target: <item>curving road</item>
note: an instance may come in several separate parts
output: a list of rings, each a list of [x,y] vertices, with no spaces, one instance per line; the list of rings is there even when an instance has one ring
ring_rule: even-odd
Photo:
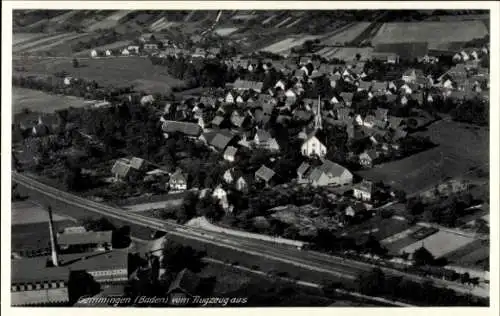
[[[42,183],[32,178],[12,171],[12,180],[18,184],[57,200],[86,210],[133,224],[158,230],[190,240],[194,240],[217,247],[229,249],[265,259],[290,265],[309,271],[324,274],[325,278],[334,277],[342,279],[352,284],[360,273],[374,269],[375,265],[311,251],[297,249],[264,241],[227,235],[222,233],[211,232],[198,228],[188,227],[171,222],[148,217],[92,201],[58,189]],[[484,297],[489,297],[488,291],[482,291],[478,289],[472,289],[463,285],[443,280],[426,278],[396,270],[391,268],[380,267],[386,274],[396,276],[403,276],[414,281],[422,283],[431,280],[438,286],[450,288],[458,292],[477,295]]]

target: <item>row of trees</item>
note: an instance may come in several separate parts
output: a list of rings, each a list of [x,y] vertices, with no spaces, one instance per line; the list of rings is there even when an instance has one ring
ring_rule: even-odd
[[[422,283],[415,282],[402,277],[396,277],[385,275],[381,269],[377,268],[373,270],[362,274],[357,278],[357,284],[360,292],[369,295],[389,297],[415,303],[426,306],[488,306],[488,300],[475,297],[471,295],[459,295],[454,290],[435,287],[430,281]]]

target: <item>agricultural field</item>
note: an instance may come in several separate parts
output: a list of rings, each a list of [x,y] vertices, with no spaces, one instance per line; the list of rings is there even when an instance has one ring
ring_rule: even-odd
[[[322,40],[322,44],[327,45],[342,45],[345,43],[353,41],[355,39],[369,27],[371,23],[369,22],[359,22],[350,25],[342,31],[336,34]]]
[[[109,29],[115,27],[119,22],[119,20],[123,18],[132,12],[133,11],[127,10],[121,10],[112,14],[101,21],[98,22],[91,25],[86,29],[89,31],[93,31],[101,29]]]
[[[41,91],[22,88],[13,87],[12,92],[12,114],[20,113],[24,109],[29,109],[34,112],[45,112],[49,113],[61,109],[72,107],[84,107],[84,99],[75,97],[53,95]]]
[[[34,33],[39,36],[34,36],[28,39],[27,40],[25,35],[20,35],[21,37],[20,41],[16,43],[16,37],[19,35],[15,34],[13,36],[13,53],[21,52],[38,46],[39,45],[44,45],[48,43],[52,43],[53,41],[62,39],[70,37],[75,35],[77,33],[64,33],[52,35],[48,35],[44,33]]]
[[[467,42],[476,38],[482,38],[489,33],[488,29],[483,21],[451,21],[449,22],[415,22],[393,23],[385,23],[379,30],[372,40],[373,45],[384,43],[419,42],[439,43],[456,42]]]
[[[301,45],[308,40],[314,40],[320,37],[318,36],[306,35],[302,36],[296,37],[289,37],[285,39],[270,45],[266,47],[261,49],[261,51],[265,51],[273,53],[281,53],[289,51],[291,48],[296,47]]]
[[[326,59],[331,59],[336,58],[341,60],[350,61],[355,59],[357,54],[361,56],[360,60],[362,61],[370,59],[374,50],[373,48],[369,47],[358,48],[356,47],[326,47],[315,53]]]
[[[69,75],[74,77],[97,81],[100,85],[127,86],[133,85],[138,89],[153,93],[157,92],[164,93],[168,93],[172,87],[181,86],[185,83],[169,75],[166,67],[152,64],[148,59],[139,57],[115,57],[113,58],[91,59],[80,59],[80,68],[73,68],[72,59],[69,58],[37,60],[33,62],[27,63],[23,61],[20,63],[26,68],[22,75],[51,75],[57,72],[66,71]]]
[[[488,169],[489,159],[489,141],[488,130],[484,128],[472,127],[467,124],[442,120],[430,125],[427,130],[416,134],[423,136],[429,136],[432,142],[439,145],[436,147],[400,160],[378,165],[371,169],[358,172],[363,177],[377,181],[382,181],[398,189],[402,189],[410,194],[430,188],[448,178],[462,177],[477,168]]]
[[[26,42],[31,41],[35,39],[40,39],[42,38],[51,36],[50,34],[42,33],[13,33],[12,40],[13,42],[13,46],[19,45]]]

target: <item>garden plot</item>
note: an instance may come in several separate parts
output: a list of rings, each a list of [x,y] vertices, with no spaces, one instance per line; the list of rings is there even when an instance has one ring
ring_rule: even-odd
[[[34,48],[44,45],[53,43],[55,41],[59,41],[64,39],[73,38],[77,35],[79,34],[75,33],[60,33],[62,34],[58,34],[46,37],[38,38],[40,37],[35,37],[30,40],[24,41],[18,45],[14,45],[13,49],[13,53],[20,52]]]
[[[482,38],[489,33],[488,29],[482,21],[452,21],[448,22],[419,22],[385,23],[379,30],[372,40],[373,45],[385,43],[420,42],[437,43],[460,42],[467,42],[477,38]]]

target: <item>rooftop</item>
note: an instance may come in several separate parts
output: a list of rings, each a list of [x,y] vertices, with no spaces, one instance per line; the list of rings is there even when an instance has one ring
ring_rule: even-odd
[[[108,252],[59,255],[60,266],[54,267],[47,267],[47,263],[50,257],[38,257],[18,259],[11,260],[11,284],[38,282],[67,281],[69,277],[69,273],[72,271],[84,270],[88,272],[97,271],[101,271],[119,269],[126,269],[128,264],[128,253],[121,251],[108,251]]]

